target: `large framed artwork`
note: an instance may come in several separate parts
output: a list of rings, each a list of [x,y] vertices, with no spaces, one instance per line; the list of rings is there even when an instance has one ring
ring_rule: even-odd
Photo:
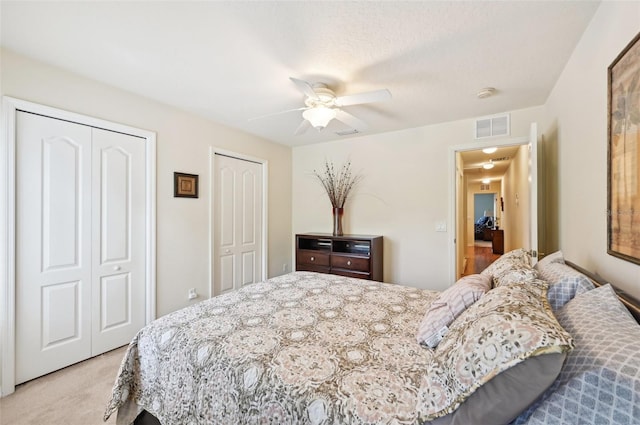
[[[608,246],[607,253],[640,265],[640,96],[640,34],[638,34],[624,49],[608,68]]]

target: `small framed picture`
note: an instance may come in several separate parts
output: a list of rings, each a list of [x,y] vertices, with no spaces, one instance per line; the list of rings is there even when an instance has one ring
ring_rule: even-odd
[[[198,198],[198,175],[182,173],[178,172],[174,172],[174,197]]]

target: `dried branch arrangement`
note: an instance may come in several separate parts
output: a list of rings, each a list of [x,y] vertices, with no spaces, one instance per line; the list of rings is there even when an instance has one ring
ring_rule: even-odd
[[[335,168],[332,162],[325,160],[324,169],[319,172],[314,169],[314,174],[318,179],[326,191],[331,203],[334,208],[343,208],[349,194],[355,185],[360,181],[362,176],[352,174],[351,169],[351,162],[349,161],[344,164],[339,168]]]

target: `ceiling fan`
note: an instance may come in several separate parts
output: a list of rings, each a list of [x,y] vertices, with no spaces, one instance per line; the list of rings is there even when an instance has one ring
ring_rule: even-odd
[[[346,106],[378,102],[388,100],[392,97],[388,89],[384,89],[350,95],[338,96],[325,84],[321,83],[312,84],[306,81],[292,77],[289,78],[306,97],[304,101],[305,107],[298,108],[261,116],[254,119],[295,111],[302,111],[303,121],[293,133],[297,135],[305,133],[311,126],[320,131],[327,126],[331,120],[335,119],[360,132],[365,130],[367,126],[363,121],[342,109]]]

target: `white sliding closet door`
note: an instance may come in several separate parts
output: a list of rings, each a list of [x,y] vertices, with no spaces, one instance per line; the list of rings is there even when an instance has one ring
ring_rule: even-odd
[[[145,182],[144,139],[25,112],[16,113],[16,383],[20,383],[126,344],[144,324],[145,312],[144,240],[145,236]]]

